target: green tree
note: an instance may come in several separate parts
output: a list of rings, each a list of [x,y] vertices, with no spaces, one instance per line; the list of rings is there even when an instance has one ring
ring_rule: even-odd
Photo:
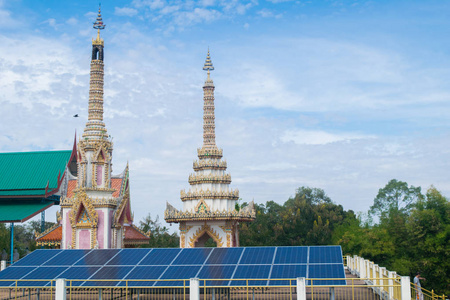
[[[408,214],[411,208],[414,204],[417,201],[424,198],[421,192],[421,187],[408,186],[406,182],[399,181],[392,178],[384,188],[379,189],[378,193],[374,200],[374,204],[370,208],[369,213],[380,218],[389,218],[390,214],[404,213]]]
[[[179,236],[175,233],[170,234],[168,228],[160,224],[158,215],[154,221],[151,217],[151,214],[148,214],[140,223],[139,227],[142,231],[151,233],[149,244],[143,245],[143,247],[148,248],[172,248],[179,247]]]

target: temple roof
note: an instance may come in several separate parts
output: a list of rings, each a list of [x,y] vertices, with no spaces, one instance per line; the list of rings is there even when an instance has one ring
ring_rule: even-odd
[[[24,222],[39,213],[48,208],[54,204],[58,204],[60,199],[60,188],[71,161],[76,160],[76,144],[72,150],[22,152],[0,153],[0,222]]]
[[[8,153],[0,153],[0,176],[2,179],[0,182],[0,198],[35,197],[45,197],[57,192],[61,183],[64,172],[72,156],[72,150],[65,150],[63,151],[22,152]]]
[[[51,228],[47,231],[43,233],[39,236],[36,239],[37,245],[59,245],[62,239],[62,225],[58,225]]]
[[[124,244],[126,245],[147,244],[150,239],[151,238],[144,233],[139,230],[136,226],[132,225],[133,226],[125,226],[124,229],[125,229]]]

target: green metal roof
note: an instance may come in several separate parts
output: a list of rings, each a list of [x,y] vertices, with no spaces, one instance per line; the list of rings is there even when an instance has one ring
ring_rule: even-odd
[[[28,152],[0,153],[0,198],[22,196],[44,195],[48,183],[48,191],[58,188],[58,175],[62,176],[72,154],[72,150],[65,150],[61,151],[46,151]]]
[[[47,201],[43,202],[36,202],[26,203],[22,202],[18,203],[12,202],[2,202],[0,205],[0,222],[23,222],[44,210],[53,205],[55,203],[52,201]]]

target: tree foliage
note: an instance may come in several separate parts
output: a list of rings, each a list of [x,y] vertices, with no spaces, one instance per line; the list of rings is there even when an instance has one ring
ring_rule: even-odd
[[[172,248],[179,247],[179,236],[175,233],[170,234],[168,228],[160,224],[158,215],[154,221],[149,213],[143,220],[139,222],[139,227],[142,231],[151,233],[150,240],[148,244],[141,246],[147,248]]]

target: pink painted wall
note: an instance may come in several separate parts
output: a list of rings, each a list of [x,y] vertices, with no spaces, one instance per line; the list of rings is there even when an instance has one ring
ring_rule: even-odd
[[[79,242],[78,249],[90,249],[90,230],[85,229],[79,231]]]
[[[111,210],[109,212],[109,216],[110,224],[112,227],[113,223],[113,211]],[[110,245],[110,248],[114,248],[112,236],[111,237],[112,233],[112,230],[108,231],[110,232],[110,237],[109,241]]]
[[[65,247],[67,250],[70,245],[71,247],[72,237],[72,233],[70,221],[69,214],[69,212],[66,212],[66,215],[64,216],[65,226]]]
[[[103,211],[97,211],[98,215],[98,222],[97,235],[97,239],[99,244],[99,248],[101,249],[105,248],[104,245],[105,238],[104,235],[105,222],[104,213]],[[95,245],[95,240],[94,243]]]
[[[103,171],[102,170],[102,166],[97,166],[97,186],[101,186],[102,182]]]

